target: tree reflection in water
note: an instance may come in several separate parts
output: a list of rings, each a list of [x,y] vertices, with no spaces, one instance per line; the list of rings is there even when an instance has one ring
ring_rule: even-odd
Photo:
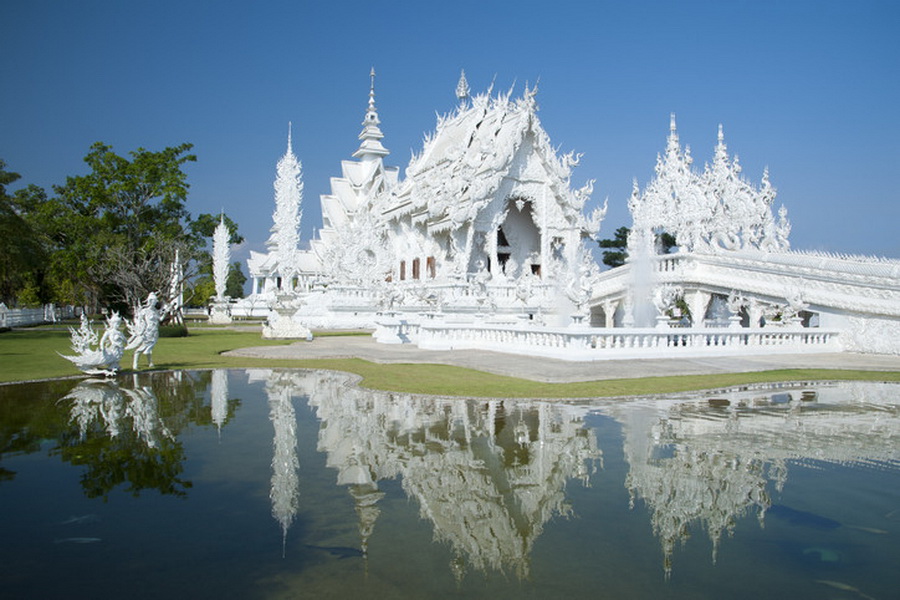
[[[66,428],[57,435],[58,445],[54,450],[65,462],[85,467],[81,480],[86,497],[106,497],[115,487],[122,486],[136,497],[145,489],[154,489],[163,494],[185,496],[192,483],[179,477],[183,471],[184,449],[177,436],[184,426],[204,420],[203,411],[199,411],[202,395],[208,385],[209,373],[186,374],[182,372],[168,372],[113,380],[84,380],[74,387],[59,402],[69,403],[69,421],[76,429]]]

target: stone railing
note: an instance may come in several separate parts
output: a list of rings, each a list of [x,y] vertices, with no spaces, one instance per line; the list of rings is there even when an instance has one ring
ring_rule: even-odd
[[[775,329],[681,329],[677,330],[624,328],[607,329],[597,328],[548,328],[540,327],[442,323],[435,320],[413,324],[396,320],[385,320],[380,326],[379,340],[416,343],[420,348],[433,350],[478,349],[509,353],[535,355],[574,361],[645,358],[663,358],[701,356],[840,352],[841,348],[837,332],[815,328],[787,327]]]

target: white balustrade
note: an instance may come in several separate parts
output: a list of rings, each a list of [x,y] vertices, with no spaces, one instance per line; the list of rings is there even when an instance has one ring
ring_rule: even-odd
[[[486,324],[449,323],[432,320],[418,323],[389,319],[379,324],[392,339],[408,339],[421,348],[435,350],[481,349],[582,361],[643,358],[655,358],[786,353],[809,353],[836,352],[841,350],[838,333],[830,330],[795,328],[740,330],[722,328],[695,330],[684,330],[572,328],[540,328]]]

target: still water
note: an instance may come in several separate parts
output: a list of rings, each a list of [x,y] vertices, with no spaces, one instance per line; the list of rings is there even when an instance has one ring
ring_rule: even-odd
[[[226,597],[231,598],[842,598],[859,600],[897,598],[900,578],[900,385],[866,383],[820,384],[786,388],[759,388],[661,398],[573,402],[447,399],[361,390],[344,374],[298,370],[221,370],[143,374],[106,381],[86,380],[0,386],[0,598]]]

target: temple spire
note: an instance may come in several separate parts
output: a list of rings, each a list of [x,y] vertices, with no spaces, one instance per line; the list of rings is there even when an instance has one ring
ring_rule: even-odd
[[[292,123],[293,122],[289,121],[289,128],[287,142],[287,151],[288,153],[292,153]]]
[[[727,149],[724,138],[723,124],[718,124],[717,142],[714,153],[714,162],[717,164],[721,163],[724,168],[727,168],[728,157],[727,153]]]
[[[384,137],[379,127],[380,122],[375,103],[375,71],[373,66],[370,72],[370,87],[368,104],[363,123],[363,129],[359,135],[359,138],[361,142],[359,148],[353,153],[352,157],[366,160],[372,160],[389,155],[389,151],[382,145],[380,140]]]
[[[673,111],[670,115],[670,133],[668,137],[667,153],[676,153],[680,151],[680,148],[676,125],[676,116]]]
[[[460,107],[464,107],[469,97],[470,91],[465,74],[464,70],[461,70],[461,74],[456,89],[456,94]]]
[[[376,112],[375,101],[374,102],[375,92],[375,71],[373,66],[370,72],[370,88],[369,97],[368,112]]]

